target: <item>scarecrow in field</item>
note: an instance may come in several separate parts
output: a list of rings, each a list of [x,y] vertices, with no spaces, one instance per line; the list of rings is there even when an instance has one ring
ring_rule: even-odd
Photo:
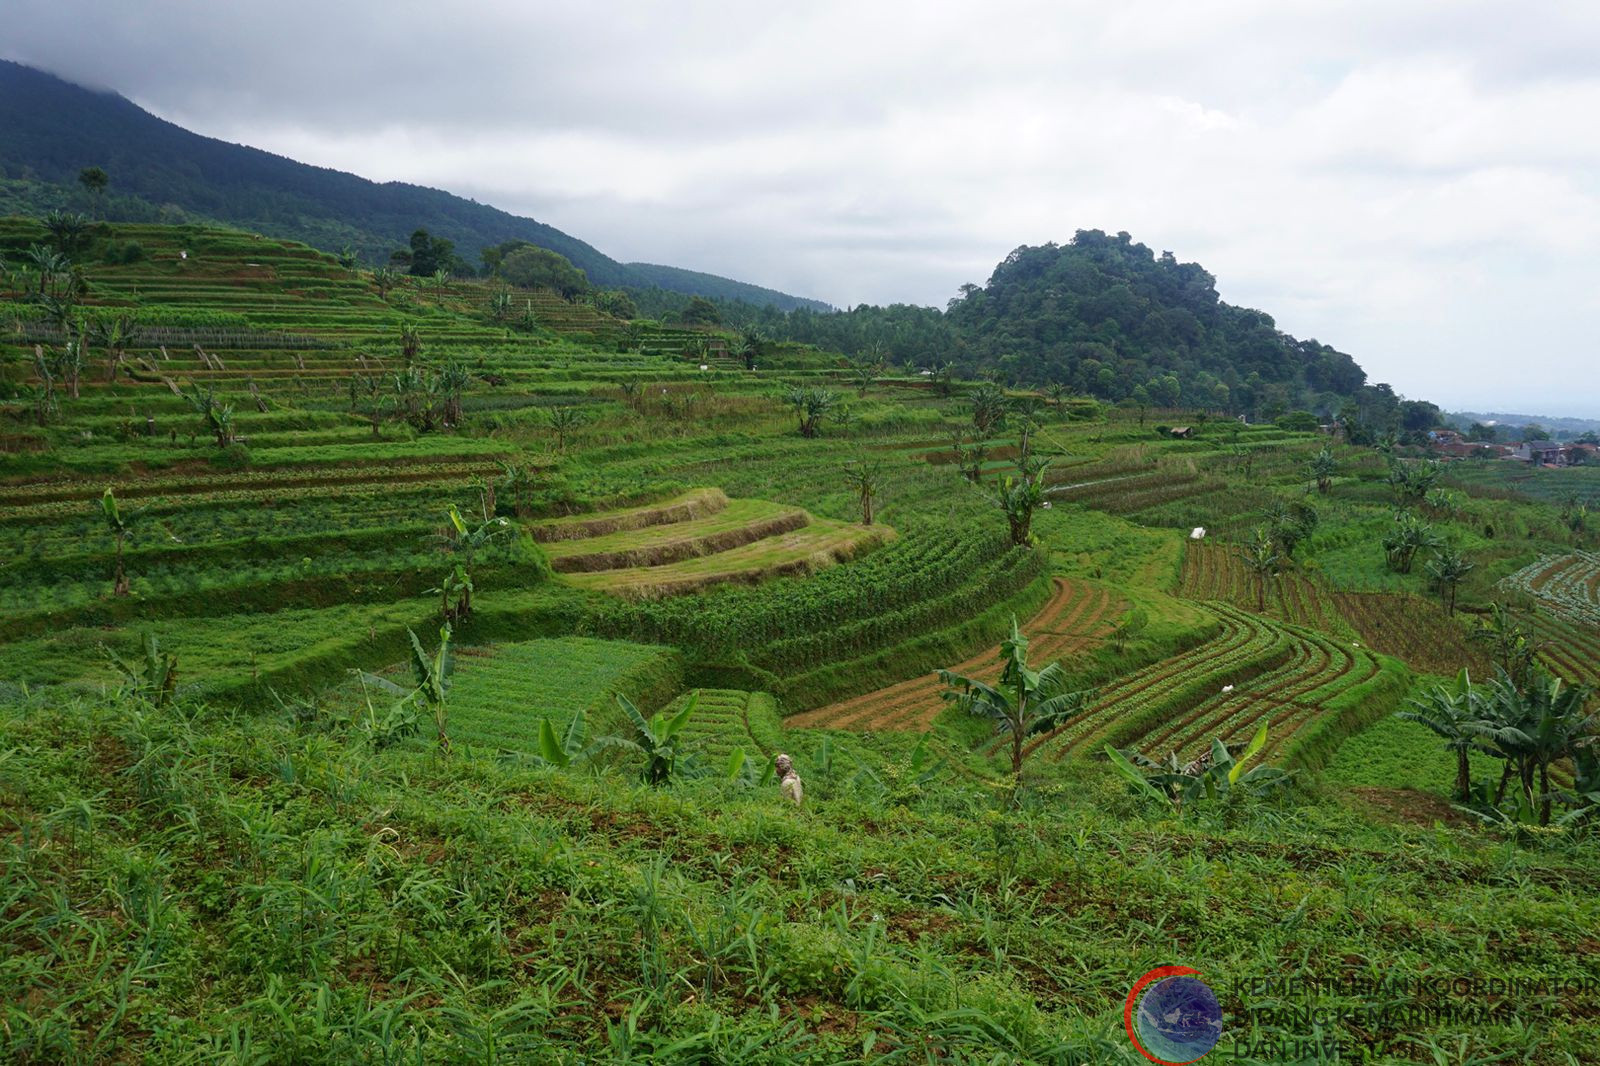
[[[803,785],[799,776],[793,767],[791,758],[786,754],[778,754],[774,765],[779,781],[779,788],[783,795],[792,800],[796,806],[801,806],[803,799]]]

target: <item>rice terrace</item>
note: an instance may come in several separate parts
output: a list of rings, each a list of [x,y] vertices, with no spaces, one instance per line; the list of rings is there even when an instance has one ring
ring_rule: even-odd
[[[1222,300],[1204,269],[1099,229],[1014,253],[946,306],[825,309],[711,275],[571,256],[529,239],[451,242],[423,229],[379,248],[361,216],[281,227],[146,198],[116,165],[64,182],[5,163],[0,185],[0,705],[0,1061],[22,1063],[1144,1063],[1165,1046],[1236,1062],[1589,1063],[1600,1031],[1600,458],[1575,435],[1563,466],[1450,451],[1451,415],[1371,381],[1349,356]],[[1141,974],[1203,978],[1218,1012],[1202,1048],[1179,1031],[1191,1008],[1138,1014]]]

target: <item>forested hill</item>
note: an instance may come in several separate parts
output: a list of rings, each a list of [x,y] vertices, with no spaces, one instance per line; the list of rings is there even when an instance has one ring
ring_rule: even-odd
[[[965,285],[944,311],[911,306],[861,307],[836,315],[763,316],[766,326],[789,337],[861,354],[876,349],[895,362],[953,362],[967,372],[998,368],[1009,380],[1038,384],[1060,382],[1109,401],[1144,400],[1162,406],[1198,406],[1252,415],[1297,408],[1336,414],[1349,401],[1357,404],[1365,421],[1425,422],[1438,417],[1437,408],[1410,410],[1384,385],[1367,386],[1365,373],[1350,356],[1314,340],[1302,341],[1279,331],[1269,314],[1223,303],[1210,273],[1165,252],[1158,256],[1126,235],[1080,230],[1070,243],[1019,247],[997,266],[986,285]]]
[[[827,304],[716,276],[672,267],[618,262],[582,241],[545,224],[438,190],[399,182],[376,183],[348,173],[312,166],[256,149],[201,136],[158,118],[115,93],[92,91],[27,66],[0,60],[0,180],[0,208],[31,209],[46,205],[83,207],[70,199],[84,195],[75,186],[80,169],[98,165],[110,174],[107,217],[125,221],[178,221],[186,217],[228,223],[273,236],[297,239],[332,252],[350,245],[369,263],[381,262],[419,227],[454,242],[458,253],[474,264],[483,248],[521,239],[563,254],[600,287],[650,287],[783,309],[802,307],[827,310]]]

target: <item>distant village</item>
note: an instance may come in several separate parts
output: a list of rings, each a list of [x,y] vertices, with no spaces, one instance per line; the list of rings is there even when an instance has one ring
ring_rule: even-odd
[[[1441,428],[1429,431],[1427,437],[1429,451],[1441,457],[1460,458],[1495,459],[1548,467],[1566,467],[1600,462],[1600,445],[1591,433],[1571,442],[1561,442],[1545,439],[1524,440],[1515,444],[1469,439],[1459,431]]]

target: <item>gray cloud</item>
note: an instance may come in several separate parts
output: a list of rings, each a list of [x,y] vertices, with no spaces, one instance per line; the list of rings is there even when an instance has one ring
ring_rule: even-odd
[[[1504,0],[1127,2],[866,4],[600,3],[582,5],[362,3],[249,5],[10,0],[5,54],[123,94],[189,128],[369,176],[434,184],[552,223],[617,256],[713,271],[844,304],[902,301],[941,305],[963,281],[979,281],[1016,244],[1067,240],[1078,227],[1120,230],[1210,268],[1228,300],[1269,310],[1284,329],[1351,350],[1375,378],[1448,404],[1600,413],[1588,344],[1600,331],[1600,300],[1591,253],[1600,237],[1600,10],[1587,3],[1512,4]]]

